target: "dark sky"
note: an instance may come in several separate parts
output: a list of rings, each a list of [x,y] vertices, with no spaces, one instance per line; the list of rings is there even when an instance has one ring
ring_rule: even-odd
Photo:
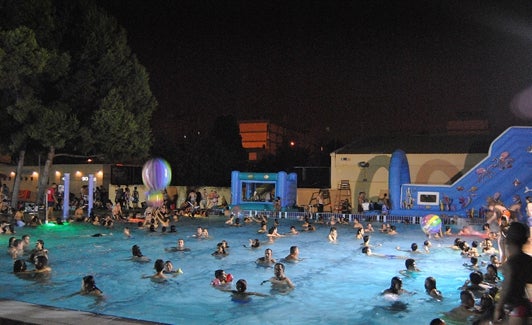
[[[152,89],[159,103],[159,114],[171,118],[188,118],[190,124],[199,127],[209,125],[217,115],[232,114],[239,119],[253,119],[266,118],[287,123],[296,129],[321,136],[335,136],[346,142],[361,134],[380,132],[439,132],[445,129],[446,120],[455,118],[456,112],[469,112],[487,116],[493,129],[501,129],[513,124],[526,124],[531,122],[517,119],[510,113],[510,103],[515,95],[532,85],[532,1],[447,0],[435,1],[333,1],[252,1],[176,1],[105,0],[101,3],[127,30],[131,47],[150,74]]]

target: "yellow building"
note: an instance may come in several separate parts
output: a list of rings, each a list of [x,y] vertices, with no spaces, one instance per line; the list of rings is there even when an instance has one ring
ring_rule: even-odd
[[[460,135],[440,134],[442,135],[413,135],[377,136],[367,137],[351,143],[331,153],[331,187],[333,191],[345,187],[348,182],[348,192],[344,190],[342,194],[335,193],[331,194],[331,204],[340,204],[336,201],[348,193],[351,202],[357,202],[359,192],[363,192],[367,194],[366,198],[373,202],[378,202],[388,191],[389,164],[393,152],[397,149],[405,150],[410,168],[411,182],[417,184],[450,184],[485,158],[491,142],[495,137],[480,134]],[[352,204],[355,209],[356,204]]]

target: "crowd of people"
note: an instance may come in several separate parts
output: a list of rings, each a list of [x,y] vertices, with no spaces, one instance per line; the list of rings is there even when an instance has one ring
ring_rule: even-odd
[[[434,324],[445,324],[446,320],[456,322],[470,322],[476,324],[504,321],[510,324],[528,324],[531,315],[532,257],[522,250],[530,235],[530,228],[517,220],[508,218],[509,214],[490,203],[490,212],[482,231],[473,233],[466,227],[456,234],[447,229],[436,236],[455,236],[454,244],[449,249],[455,250],[460,257],[468,260],[463,266],[472,271],[460,289],[460,305],[434,320]],[[391,278],[390,287],[382,291],[382,296],[393,297],[394,308],[403,308],[396,297],[413,293],[403,288],[402,278],[421,272],[416,263],[415,254],[431,254],[431,239],[425,240],[421,250],[415,242],[407,249],[396,247],[403,255],[382,254],[372,251],[380,249],[378,245],[371,244],[371,235],[377,231],[392,237],[398,235],[396,225],[384,224],[376,231],[370,223],[363,224],[355,219],[352,223],[356,238],[361,240],[361,252],[367,256],[403,260],[406,268]],[[8,252],[13,259],[13,273],[21,278],[34,279],[50,276],[51,270],[43,240],[39,239],[32,250],[30,236],[24,235],[19,239],[13,236],[9,240]],[[270,282],[273,292],[288,292],[297,286],[285,273],[285,264],[301,262],[298,246],[291,246],[288,255],[278,261],[273,256],[273,250],[269,247],[264,250],[264,254],[255,261],[258,266],[273,267],[272,278],[262,281],[261,285]],[[270,220],[266,215],[249,216],[240,222],[240,217],[230,214],[225,226],[236,226],[258,224],[257,234],[265,235],[265,241],[261,242],[258,238],[250,239],[248,249],[258,249],[264,244],[270,244],[281,238],[300,234],[294,225],[287,234],[278,233],[279,219]],[[247,281],[243,278],[238,280],[232,290],[233,277],[222,269],[214,270],[214,278],[211,283],[214,288],[230,293],[233,301],[242,303],[251,301],[251,296],[267,297],[269,294],[247,291]],[[175,232],[175,224],[180,219],[170,210],[162,207],[146,209],[137,226],[139,230],[164,233],[168,227]],[[319,223],[330,228],[327,238],[329,242],[336,243],[338,239],[337,227],[346,222],[335,217],[325,220],[306,216],[300,220],[301,232],[312,232],[316,230],[315,224]],[[155,274],[143,276],[157,282],[164,282],[184,272],[179,268],[175,270],[171,261],[157,258],[153,266]],[[437,288],[437,279],[427,275],[424,284],[426,294],[433,299],[442,300],[446,294]],[[83,278],[80,294],[103,296],[103,291],[96,287],[94,277],[88,275]],[[224,258],[230,254],[230,248],[226,240],[220,240],[212,254],[215,258]],[[143,254],[139,245],[132,245],[131,250],[131,260],[141,263],[148,263],[153,260]],[[86,221],[98,226],[113,227],[114,218],[108,214],[101,222],[98,216],[86,217]],[[183,238],[179,238],[175,247],[165,248],[166,252],[190,252]],[[197,226],[197,232],[190,237],[200,239],[211,238],[207,228]],[[477,236],[470,242],[463,240],[463,236]],[[124,236],[130,237],[129,226],[124,228]],[[33,270],[27,270],[27,264],[34,264]],[[531,200],[527,196],[527,202],[532,206]]]

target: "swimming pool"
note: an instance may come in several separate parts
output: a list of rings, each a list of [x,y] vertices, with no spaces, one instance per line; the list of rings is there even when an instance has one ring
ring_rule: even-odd
[[[241,227],[226,226],[221,216],[197,219],[182,219],[177,225],[178,233],[149,233],[130,224],[132,238],[126,238],[122,233],[123,225],[117,225],[112,230],[87,224],[75,223],[61,226],[45,225],[35,228],[17,228],[17,238],[29,233],[33,247],[37,239],[44,239],[53,270],[50,279],[45,281],[22,280],[12,274],[13,261],[5,252],[1,257],[0,298],[10,299],[58,307],[171,324],[283,324],[428,324],[430,320],[459,305],[459,289],[471,271],[461,265],[468,261],[449,248],[455,237],[432,241],[433,246],[430,254],[414,254],[396,251],[395,247],[409,248],[412,242],[417,242],[421,250],[425,237],[418,225],[397,224],[398,236],[390,236],[378,232],[379,223],[374,223],[375,232],[371,240],[375,253],[410,256],[416,259],[417,265],[422,271],[414,277],[403,277],[398,273],[405,268],[403,259],[370,257],[361,253],[361,240],[356,239],[352,225],[338,225],[338,243],[333,245],[327,241],[329,226],[317,225],[317,231],[277,239],[273,244],[264,244],[258,249],[245,248],[252,237],[266,241],[266,235],[257,233],[259,225],[255,223]],[[273,277],[273,268],[256,266],[255,260],[264,255],[264,248],[272,248],[274,257],[278,260],[287,255],[291,245],[298,245],[302,260],[298,263],[286,263],[286,275],[297,285],[294,290],[286,294],[270,293],[270,284],[260,285],[262,281]],[[253,297],[251,303],[241,304],[231,301],[230,293],[215,290],[210,284],[216,269],[223,269],[234,276],[233,287],[237,279],[244,278],[248,283],[248,290],[273,295],[269,297]],[[400,299],[407,304],[406,310],[393,310],[380,293],[389,286],[392,276],[401,276],[404,289],[417,293]],[[172,261],[175,268],[181,268],[185,273],[165,283],[155,283],[141,276],[154,274],[153,263],[158,258]],[[81,279],[86,274],[94,274],[98,288],[103,290],[106,298],[101,300],[79,295],[67,298],[69,294],[79,291]],[[440,302],[432,300],[424,292],[424,278],[434,276],[445,298]],[[150,264],[130,261],[131,248],[134,244],[140,245],[143,254],[151,258]],[[219,259],[212,256],[217,243],[224,239],[229,242],[229,256]],[[165,252],[165,248],[175,246],[178,238],[184,238],[190,252]],[[300,229],[300,221],[280,219],[279,233],[287,233],[291,224]],[[197,239],[192,237],[198,226],[208,227],[211,239]],[[1,236],[0,244],[7,249],[9,236]],[[96,233],[103,233],[103,237],[90,237]],[[465,238],[469,242],[476,238]]]

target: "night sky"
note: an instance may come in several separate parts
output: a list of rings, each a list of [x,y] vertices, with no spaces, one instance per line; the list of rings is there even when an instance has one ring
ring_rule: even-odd
[[[445,130],[446,121],[463,115],[458,111],[488,117],[491,128],[499,130],[511,125],[528,125],[532,120],[519,119],[512,114],[510,108],[514,96],[532,85],[532,1],[447,0],[437,1],[290,1],[176,1],[105,0],[100,2],[128,32],[130,46],[150,74],[152,89],[160,105],[155,119],[185,119],[190,127],[207,128],[216,116],[230,113],[238,119],[268,119],[288,124],[295,129],[321,137],[336,137],[346,142],[366,133],[413,132],[439,133]]]

